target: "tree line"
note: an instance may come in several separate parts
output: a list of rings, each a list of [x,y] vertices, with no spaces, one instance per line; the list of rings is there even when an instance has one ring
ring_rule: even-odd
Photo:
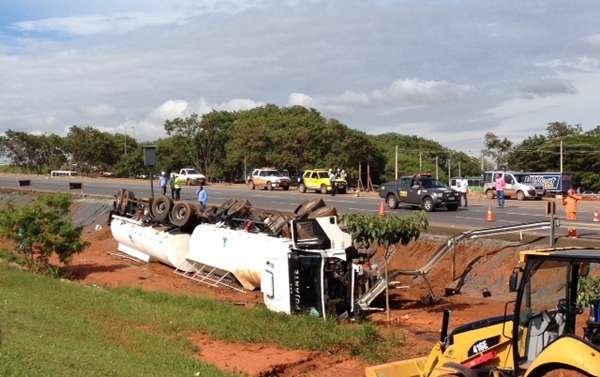
[[[464,153],[448,149],[434,141],[418,137],[391,133],[372,135],[348,127],[337,120],[325,118],[316,110],[299,106],[285,107],[268,105],[244,111],[213,111],[201,116],[194,114],[184,118],[169,119],[163,124],[167,137],[148,142],[157,146],[158,171],[177,171],[183,167],[195,167],[211,180],[233,181],[243,179],[244,171],[250,172],[252,167],[271,166],[288,169],[292,175],[303,169],[338,167],[346,170],[352,179],[357,180],[359,163],[362,163],[363,180],[366,180],[366,168],[369,164],[372,179],[375,183],[393,179],[395,172],[395,149],[398,145],[398,171],[399,175],[412,174],[421,171],[436,172],[436,155],[440,179],[447,180],[449,163],[452,168],[451,175],[457,175],[459,164],[462,175],[477,175],[481,173],[478,159],[469,156]],[[116,176],[129,177],[145,172],[142,143],[125,134],[104,132],[92,126],[71,126],[65,137],[53,134],[36,135],[10,130],[0,137],[0,153],[10,160],[11,164],[30,172],[43,173],[60,169],[73,169],[88,175],[108,170]]]
[[[583,131],[583,127],[579,124],[570,124],[566,122],[555,121],[547,124],[546,134],[535,134],[527,137],[521,142],[516,144],[506,138],[502,139],[492,133],[487,133],[484,140],[486,147],[486,156],[500,168],[523,171],[560,172],[561,140],[563,147],[563,172],[571,174],[573,178],[573,186],[581,187],[585,190],[600,191],[600,125],[588,131]]]

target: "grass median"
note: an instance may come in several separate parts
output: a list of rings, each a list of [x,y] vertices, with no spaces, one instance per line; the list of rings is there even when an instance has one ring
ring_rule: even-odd
[[[152,293],[134,289],[106,289],[32,274],[10,266],[3,260],[0,265],[0,376],[231,376],[197,360],[194,347],[187,338],[195,332],[202,332],[220,340],[277,344],[287,348],[345,352],[373,361],[383,358],[396,340],[381,337],[371,324],[347,325],[306,316],[290,316],[273,313],[261,307],[249,309],[205,298]]]

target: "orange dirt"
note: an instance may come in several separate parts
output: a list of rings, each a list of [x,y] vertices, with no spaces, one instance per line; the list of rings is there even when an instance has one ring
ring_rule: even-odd
[[[251,343],[229,343],[213,339],[201,333],[193,335],[190,339],[194,345],[199,348],[198,354],[200,359],[222,370],[235,372],[252,377],[310,377],[314,376],[327,377],[337,377],[341,376],[356,377],[363,376],[366,364],[357,360],[335,355],[327,355],[322,353],[299,350],[287,350],[277,346]]]

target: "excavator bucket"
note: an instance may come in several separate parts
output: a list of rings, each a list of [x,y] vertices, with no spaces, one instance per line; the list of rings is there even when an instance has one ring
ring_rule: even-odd
[[[402,361],[398,361],[380,365],[368,367],[365,370],[365,377],[423,377],[428,375],[425,369],[426,362],[428,358],[426,357],[416,358]]]

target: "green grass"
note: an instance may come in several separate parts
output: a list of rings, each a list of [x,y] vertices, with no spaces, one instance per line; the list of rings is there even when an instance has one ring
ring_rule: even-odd
[[[132,289],[109,290],[31,274],[8,266],[6,262],[0,262],[0,376],[193,376],[199,372],[201,376],[230,376],[194,358],[195,348],[186,338],[193,333],[200,331],[219,339],[234,341],[274,343],[285,347],[327,351],[342,350],[369,360],[382,359],[395,340],[381,338],[373,326],[368,324],[350,326],[305,316],[290,316],[273,313],[263,308],[248,309],[204,298],[175,296]]]

